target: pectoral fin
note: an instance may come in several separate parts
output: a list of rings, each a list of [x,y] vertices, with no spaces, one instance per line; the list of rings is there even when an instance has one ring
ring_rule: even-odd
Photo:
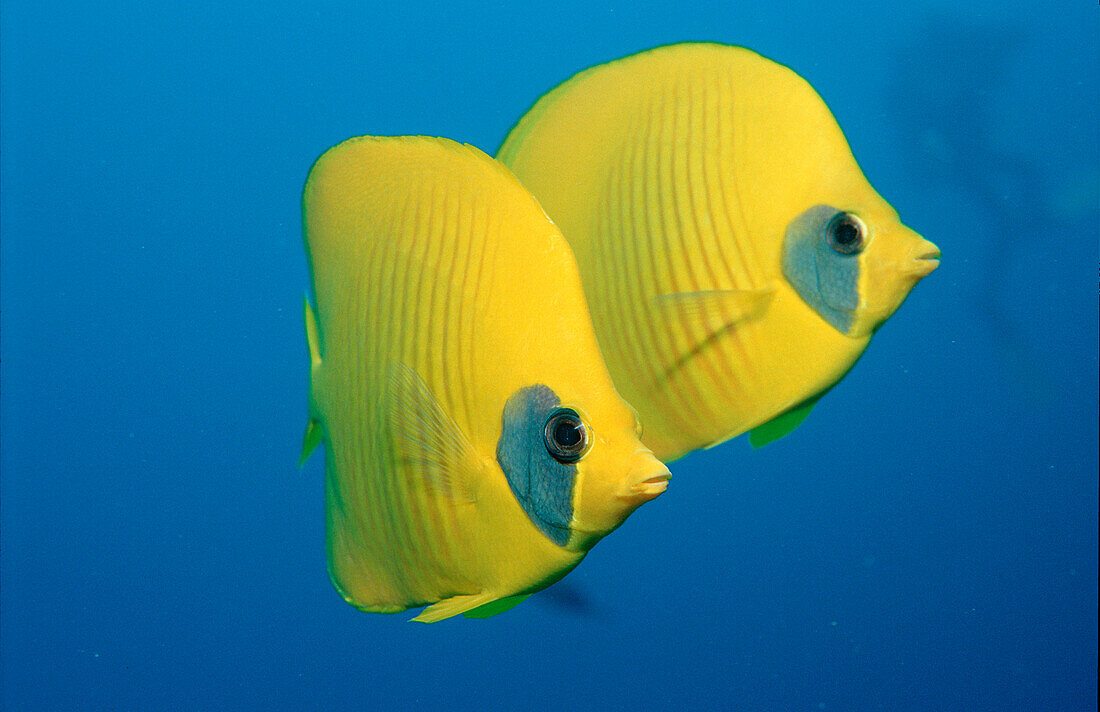
[[[455,596],[438,602],[426,608],[418,615],[411,620],[415,622],[432,623],[461,614],[492,602],[494,598],[492,594],[480,593],[481,594],[463,595]]]
[[[665,371],[656,386],[672,377],[692,359],[722,336],[746,321],[760,318],[771,303],[775,292],[773,287],[759,290],[715,290],[675,293],[656,296],[653,301],[658,317],[668,322],[685,324],[689,333],[695,337],[688,347]]]
[[[392,369],[390,379],[389,416],[398,456],[399,462],[421,474],[429,486],[458,502],[472,502],[476,499],[474,490],[485,466],[466,434],[441,406],[430,391],[427,385],[413,369],[398,363]]]

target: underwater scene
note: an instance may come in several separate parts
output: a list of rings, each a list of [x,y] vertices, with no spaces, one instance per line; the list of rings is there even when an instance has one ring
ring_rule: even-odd
[[[670,3],[65,3],[8,1],[0,19],[0,710],[450,710],[1075,711],[1097,709],[1098,405],[1100,398],[1100,10],[1095,3]]]

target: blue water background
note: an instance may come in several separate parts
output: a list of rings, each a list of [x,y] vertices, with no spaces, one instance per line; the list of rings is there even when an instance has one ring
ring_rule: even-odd
[[[0,606],[4,710],[518,710],[1089,710],[1097,707],[1097,305],[1100,19],[1097,3],[727,3],[265,3],[7,2],[2,7],[2,173],[2,452]],[[755,453],[743,438],[677,462],[669,493],[641,509],[561,584],[496,619],[423,625],[355,611],[330,589],[323,560],[322,457],[295,468],[305,416],[306,360],[300,306],[308,278],[300,237],[299,191],[317,154],[352,134],[425,134],[452,137],[494,152],[510,126],[540,94],[582,68],[661,44],[698,38],[746,45],[799,71],[829,102],[869,179],[913,227],[940,245],[945,259],[876,337],[864,358],[794,435]]]

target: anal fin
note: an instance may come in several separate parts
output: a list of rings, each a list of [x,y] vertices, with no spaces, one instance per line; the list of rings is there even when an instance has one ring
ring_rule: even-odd
[[[307,424],[303,439],[302,449],[298,465],[299,469],[303,466],[311,454],[320,443],[323,438],[323,430],[319,421],[310,418]]]
[[[497,615],[513,608],[529,598],[531,594],[518,594],[516,595],[503,598],[487,603],[463,613],[464,617],[475,619],[484,619]]]
[[[787,435],[799,426],[809,415],[817,403],[829,389],[808,399],[768,421],[754,428],[750,432],[749,440],[753,448],[757,449],[773,442]]]

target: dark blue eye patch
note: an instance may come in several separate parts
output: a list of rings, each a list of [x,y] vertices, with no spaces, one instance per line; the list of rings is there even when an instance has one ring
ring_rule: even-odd
[[[563,546],[569,541],[573,511],[573,494],[576,477],[576,465],[560,463],[547,451],[544,440],[544,429],[548,416],[560,405],[560,399],[548,386],[538,384],[520,389],[509,398],[502,413],[503,423],[502,434],[497,447],[497,459],[515,496],[535,526],[554,543]]]

